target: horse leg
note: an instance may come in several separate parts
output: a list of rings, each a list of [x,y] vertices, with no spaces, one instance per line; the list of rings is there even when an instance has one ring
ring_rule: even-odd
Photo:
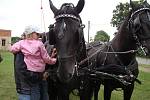
[[[80,100],[92,100],[92,98],[94,90],[92,84],[89,82],[84,82],[80,87],[79,93],[80,97]]]
[[[58,100],[69,100],[69,94],[68,93],[64,94],[63,93],[59,93],[58,96]]]
[[[109,81],[107,83],[109,84],[104,84],[104,100],[110,100],[111,98],[111,94],[113,90],[111,86],[112,85],[108,83]]]
[[[98,94],[100,89],[100,85],[101,85],[99,82],[95,81],[95,82],[94,86],[95,84],[94,92],[94,100],[98,100]]]
[[[80,90],[80,100],[92,100],[93,91],[91,86],[90,88],[82,90]]]
[[[58,90],[56,84],[53,80],[48,80],[48,92],[50,100],[57,100],[57,92]]]
[[[58,90],[57,93],[58,91],[58,96],[57,100],[69,100],[69,95],[70,93],[69,92],[68,85],[60,82],[60,84],[59,82],[57,86]]]
[[[134,83],[133,83],[130,85],[125,87],[124,90],[124,100],[130,100],[133,92],[134,87]]]

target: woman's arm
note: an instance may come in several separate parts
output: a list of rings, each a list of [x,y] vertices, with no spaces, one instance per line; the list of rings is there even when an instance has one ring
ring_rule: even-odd
[[[20,45],[21,47],[20,43],[22,42],[18,41],[20,42],[17,42],[10,47],[9,51],[13,53],[16,53],[20,51],[21,49]]]
[[[40,48],[41,55],[43,60],[44,60],[45,63],[51,64],[55,64],[56,62],[56,58],[54,58],[50,57],[46,50],[46,49],[43,43],[41,43]]]

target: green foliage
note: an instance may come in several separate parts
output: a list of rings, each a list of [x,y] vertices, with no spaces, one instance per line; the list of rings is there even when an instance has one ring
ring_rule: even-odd
[[[110,23],[113,27],[117,27],[124,21],[122,20],[126,20],[125,19],[128,14],[130,10],[130,5],[127,1],[126,3],[120,3],[115,7],[117,8],[113,10],[113,16]],[[141,1],[133,1],[134,5],[140,4],[144,2],[144,0],[139,0]]]
[[[145,55],[143,50],[141,49],[139,49],[137,53],[137,56],[144,58],[148,58],[150,57]]]
[[[129,3],[119,3],[119,5],[117,5],[115,10],[113,10],[113,16],[110,23],[113,25],[114,28],[115,26],[118,27],[126,17],[128,15],[129,11]]]
[[[94,41],[99,41],[108,42],[110,39],[110,37],[105,31],[101,30],[97,32],[94,38]]]
[[[12,45],[13,44],[20,40],[20,37],[12,37],[11,40]]]
[[[141,57],[145,57],[144,53],[140,48],[137,53],[137,56]]]

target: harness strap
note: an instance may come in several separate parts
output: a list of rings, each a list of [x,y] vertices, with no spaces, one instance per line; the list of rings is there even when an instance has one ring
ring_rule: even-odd
[[[137,13],[144,10],[150,10],[150,8],[145,7],[140,9],[139,9],[132,13],[130,17],[129,21],[131,21],[133,16]]]
[[[92,49],[93,47],[95,51],[96,50],[93,54],[88,57],[84,59],[80,62],[78,64],[79,66],[83,64],[91,58],[99,53],[99,52],[109,54],[121,54],[134,53],[138,52],[138,50],[130,50],[122,52],[117,52],[113,51],[111,52],[107,51],[107,52],[102,51],[102,48],[96,49],[91,45]],[[105,43],[105,45],[106,45],[106,44]]]

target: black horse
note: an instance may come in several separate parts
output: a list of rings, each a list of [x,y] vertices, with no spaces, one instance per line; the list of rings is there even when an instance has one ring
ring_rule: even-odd
[[[78,72],[79,74],[79,70],[70,80],[71,81],[66,82],[62,82],[58,77],[57,75],[57,71],[59,63],[59,61],[57,61],[56,64],[52,65],[46,64],[46,72],[50,73],[49,74],[49,76],[47,80],[48,84],[48,90],[49,98],[52,100],[69,100],[69,96],[72,92],[73,93],[74,89],[79,90],[77,91],[81,91],[84,84],[83,85],[83,81],[81,84],[81,80],[82,81],[84,77],[82,76],[77,75]],[[45,45],[46,49],[47,50],[50,55],[51,53],[53,48],[55,48],[55,45],[50,45],[49,42],[50,38],[49,36],[49,32],[45,33],[47,34],[43,34],[42,39],[42,40]],[[49,28],[51,33],[52,29],[53,31],[54,26],[52,25],[51,24]],[[81,95],[83,96],[80,96],[80,100],[85,100],[85,96]],[[81,94],[75,94],[79,96]],[[57,58],[57,55],[56,56]],[[85,79],[84,80],[85,82]]]
[[[124,21],[120,26],[116,35],[111,41],[102,45],[98,45],[94,47],[95,46],[91,45],[91,50],[90,48],[88,52],[89,56],[88,59],[90,59],[92,66],[93,72],[95,75],[96,73],[95,78],[100,78],[101,81],[96,81],[95,83],[96,89],[95,89],[98,95],[98,91],[100,88],[100,84],[104,84],[104,100],[110,100],[112,91],[117,88],[122,88],[124,93],[124,100],[130,100],[132,93],[134,89],[134,84],[137,79],[139,73],[138,64],[136,60],[136,53],[138,50],[138,48],[142,48],[143,52],[147,55],[149,55],[150,53],[150,8],[149,4],[145,1],[142,5],[136,5],[131,1],[130,0],[131,8],[132,8],[129,14]],[[105,77],[105,73],[103,78],[102,79],[103,74],[99,72],[104,72],[109,74],[113,76],[114,75],[119,77],[117,78],[123,79],[124,81],[130,83],[128,84],[123,84],[117,80],[114,79],[109,77]],[[88,91],[89,95],[93,93],[92,91]]]
[[[60,9],[57,9],[50,0],[50,7],[54,14],[54,16],[56,20],[53,30],[52,29],[49,33],[49,38],[50,36],[49,42],[50,44],[54,44],[57,50],[57,56],[59,64],[58,67],[57,74],[61,82],[68,82],[73,76],[76,70],[75,67],[82,59],[86,58],[86,49],[85,44],[83,31],[84,25],[83,25],[80,17],[79,14],[82,10],[84,6],[84,0],[79,0],[79,1],[76,7],[71,3],[64,3],[61,7]]]
[[[53,25],[50,25],[49,30],[48,34],[47,32],[49,44],[53,45],[56,47],[57,51],[57,55],[58,61],[54,67],[49,70],[50,76],[48,81],[49,89],[48,87],[50,98],[53,100],[69,100],[69,96],[72,91],[72,90],[77,89],[80,91],[83,84],[84,83],[80,81],[85,77],[82,77],[78,76],[79,71],[78,73],[77,67],[78,63],[87,57],[86,54],[86,49],[83,31],[84,25],[83,25],[80,17],[79,14],[82,10],[84,6],[84,0],[79,0],[79,1],[76,7],[71,3],[64,3],[61,7],[60,9],[57,9],[50,0],[50,7],[54,14],[56,21]],[[81,100],[88,100],[83,97],[85,96],[80,96]],[[85,64],[84,64],[79,67],[81,67],[85,66]],[[57,76],[56,74],[57,72]]]

